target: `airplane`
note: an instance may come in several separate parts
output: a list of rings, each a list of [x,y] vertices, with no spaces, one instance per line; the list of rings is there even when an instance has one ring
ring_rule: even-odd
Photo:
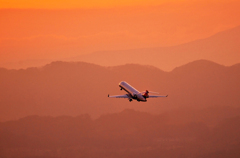
[[[139,101],[137,102],[143,101],[141,102],[146,102],[147,100],[147,98],[153,98],[164,97],[168,97],[168,95],[149,95],[149,93],[158,93],[156,92],[151,92],[147,90],[143,92],[140,92],[133,87],[131,85],[124,81],[121,81],[119,84],[120,90],[124,90],[129,94],[121,95],[113,95],[111,96],[108,94],[109,99],[110,98],[125,98],[129,99],[130,103],[133,99]]]

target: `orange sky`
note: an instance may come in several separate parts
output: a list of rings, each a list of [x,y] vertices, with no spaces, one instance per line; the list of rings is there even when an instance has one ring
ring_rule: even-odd
[[[48,9],[62,9],[83,8],[109,8],[114,7],[135,6],[153,6],[160,5],[166,3],[180,3],[185,2],[190,3],[188,2],[195,3],[193,2],[209,3],[213,3],[232,2],[236,2],[239,0],[227,0],[229,1],[223,0],[120,0],[116,1],[112,0],[90,0],[86,1],[72,0],[50,0],[52,1],[46,0],[0,0],[1,6],[0,4],[0,8],[23,8]]]
[[[55,60],[59,60],[97,51],[112,50],[119,50],[145,48],[172,46],[181,44],[199,39],[206,38],[217,33],[240,25],[239,16],[240,18],[240,2],[233,0],[213,0],[209,1],[205,0],[164,0],[160,1],[154,0],[128,0],[116,1],[108,0],[102,1],[98,0],[85,1],[57,0],[50,1],[44,0],[38,0],[34,1],[30,0],[0,0],[0,66],[4,66],[5,63],[10,63],[28,60],[33,61],[45,59]],[[71,9],[73,8],[83,8],[81,9]]]
[[[104,7],[102,8],[110,7],[129,6],[133,6],[138,5],[142,6],[151,5],[157,5],[168,2],[176,2],[187,1],[185,0],[120,0],[116,1],[110,0],[90,0],[86,1],[72,0],[50,0],[52,1],[46,0],[0,0],[1,4],[0,8],[39,8],[56,9],[77,8],[95,8]]]

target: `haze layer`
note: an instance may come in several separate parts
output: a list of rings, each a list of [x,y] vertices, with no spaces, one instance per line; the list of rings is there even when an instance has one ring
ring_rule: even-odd
[[[65,1],[58,1],[58,3],[46,3],[46,1],[26,3],[20,3],[17,1],[8,1],[8,5],[3,1],[2,9],[0,11],[1,18],[0,19],[0,67],[17,68],[32,66],[42,65],[54,60],[65,60],[73,57],[98,51],[113,50],[121,50],[145,48],[172,46],[192,41],[197,39],[206,38],[214,34],[240,25],[239,19],[240,15],[239,9],[240,3],[237,1],[173,1],[168,2],[164,1],[151,1],[148,3],[145,1],[116,2],[104,1],[100,3],[97,1],[91,6],[92,3],[80,4],[74,1],[69,1],[66,5]],[[237,62],[230,61],[231,65]],[[216,51],[212,56],[217,56]],[[175,58],[172,62],[174,64]]]

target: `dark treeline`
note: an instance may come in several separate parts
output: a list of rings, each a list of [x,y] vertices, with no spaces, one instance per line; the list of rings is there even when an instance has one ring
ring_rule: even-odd
[[[186,109],[176,110],[159,115],[154,115],[129,109],[116,113],[103,115],[97,119],[93,119],[87,114],[76,117],[66,116],[53,117],[47,116],[30,116],[14,121],[4,122],[0,123],[0,157],[4,158],[23,157],[44,157],[48,158],[57,157],[125,157],[133,158],[145,157],[198,157],[203,157],[207,158],[218,157],[240,157],[240,109],[227,107],[213,107],[201,110]]]

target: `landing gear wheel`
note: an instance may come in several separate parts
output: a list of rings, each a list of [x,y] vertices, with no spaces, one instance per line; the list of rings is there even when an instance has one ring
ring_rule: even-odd
[[[129,99],[129,102],[133,101],[131,100],[133,99]]]

